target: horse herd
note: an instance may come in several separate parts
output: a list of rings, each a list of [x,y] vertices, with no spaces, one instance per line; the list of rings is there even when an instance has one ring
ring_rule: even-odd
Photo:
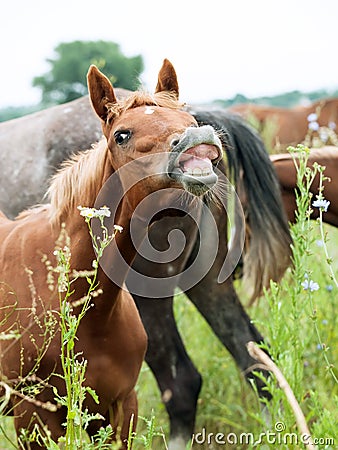
[[[290,237],[288,220],[294,221],[295,201],[295,165],[289,154],[269,156],[260,137],[238,114],[184,106],[179,100],[179,88],[174,66],[166,59],[159,73],[155,94],[114,89],[108,79],[93,65],[88,72],[89,96],[18,119],[0,124],[0,139],[2,175],[0,185],[0,246],[1,270],[0,280],[1,333],[9,338],[1,341],[1,380],[14,390],[8,406],[15,418],[15,428],[32,430],[35,424],[47,425],[54,441],[63,435],[67,411],[63,406],[52,412],[40,406],[54,401],[55,393],[66,395],[60,359],[60,330],[56,329],[42,355],[37,351],[45,345],[41,324],[48,311],[54,314],[60,309],[58,286],[47,285],[48,271],[45,260],[56,266],[55,246],[63,229],[67,231],[72,270],[89,271],[96,257],[86,223],[77,207],[94,207],[105,214],[105,224],[111,233],[115,224],[122,227],[102,256],[97,274],[101,294],[91,298],[91,306],[82,319],[77,334],[76,353],[87,360],[86,384],[97,392],[99,403],[88,397],[84,403],[89,412],[100,414],[101,420],[91,421],[86,430],[93,437],[100,427],[110,424],[119,431],[123,449],[126,445],[131,416],[137,417],[137,401],[134,389],[144,357],[155,376],[170,420],[170,449],[183,449],[192,436],[202,378],[190,359],[176,325],[173,310],[175,288],[179,287],[196,306],[247,378],[255,382],[260,396],[268,396],[261,379],[251,372],[254,362],[245,348],[248,341],[262,342],[263,338],[242,306],[233,285],[233,272],[241,261],[244,279],[253,285],[252,300],[260,296],[271,280],[280,280],[290,263]],[[332,204],[324,217],[328,223],[338,227],[338,206],[335,195],[338,176],[337,149],[332,146],[311,152],[309,164],[316,161],[326,166],[331,182],[326,182],[325,195]],[[37,379],[49,381],[32,402],[14,391],[25,385],[33,371]],[[71,299],[76,315],[88,287],[86,278],[78,278],[73,282]],[[40,443],[29,443],[32,449],[44,448]]]

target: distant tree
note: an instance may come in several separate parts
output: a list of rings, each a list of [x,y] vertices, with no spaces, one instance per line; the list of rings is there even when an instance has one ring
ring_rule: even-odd
[[[30,114],[34,113],[42,109],[42,106],[38,105],[30,105],[26,106],[8,107],[0,109],[0,122],[2,122],[20,117]]]
[[[119,45],[113,42],[101,41],[76,41],[67,43],[61,43],[54,49],[56,56],[52,59],[46,59],[51,66],[51,70],[43,75],[35,77],[32,83],[34,87],[42,88],[42,103],[48,105],[59,104],[73,100],[87,94],[86,74],[90,65],[94,64],[99,67],[112,82],[114,86],[131,90],[135,90],[139,84],[139,77],[144,68],[143,59],[141,55],[134,56],[129,58],[122,54]]]

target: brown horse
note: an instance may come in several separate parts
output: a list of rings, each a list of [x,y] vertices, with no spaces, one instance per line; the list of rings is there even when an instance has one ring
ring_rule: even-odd
[[[323,221],[334,226],[338,227],[338,200],[337,196],[338,190],[338,148],[333,146],[328,146],[318,149],[311,149],[308,161],[308,166],[312,167],[315,162],[325,167],[324,174],[328,179],[323,182],[324,189],[323,194],[326,200],[330,201],[329,209],[323,215]],[[295,222],[296,200],[295,194],[296,184],[296,172],[295,163],[291,154],[285,154],[271,155],[270,158],[273,163],[275,169],[280,183],[283,203],[289,221]],[[319,181],[319,175],[317,174],[311,186],[310,191],[313,195],[313,200],[318,193]],[[319,214],[319,209],[313,206],[312,218],[317,218]]]
[[[88,85],[93,108],[101,120],[104,138],[97,146],[67,162],[54,178],[49,189],[50,204],[26,211],[13,222],[2,215],[0,221],[0,257],[2,262],[0,278],[1,320],[2,332],[6,334],[15,333],[10,341],[1,341],[1,366],[2,380],[14,388],[30,383],[32,379],[24,379],[34,371],[34,376],[49,383],[37,394],[34,403],[15,394],[11,397],[17,433],[22,429],[32,430],[33,424],[45,424],[55,440],[63,434],[67,411],[62,406],[55,413],[40,407],[54,401],[53,387],[61,395],[66,395],[60,359],[60,334],[58,329],[41,357],[38,350],[44,347],[46,336],[43,329],[43,319],[59,310],[59,298],[57,286],[51,291],[46,282],[48,270],[43,257],[56,266],[54,250],[61,233],[65,230],[70,241],[71,269],[91,270],[95,255],[87,227],[77,208],[78,205],[93,206],[97,198],[111,203],[118,194],[112,222],[124,228],[110,245],[105,269],[118,269],[118,280],[111,280],[102,268],[98,268],[98,279],[101,295],[92,299],[92,306],[81,321],[77,336],[76,353],[87,359],[86,384],[95,390],[99,398],[98,405],[89,397],[85,405],[92,414],[99,413],[104,419],[91,422],[86,431],[93,436],[102,425],[121,426],[121,437],[125,448],[131,414],[137,415],[137,403],[134,388],[146,350],[146,335],[132,297],[123,286],[129,268],[136,254],[135,243],[132,239],[130,224],[132,216],[136,212],[138,231],[142,236],[146,234],[147,206],[140,209],[146,197],[159,191],[158,201],[173,191],[179,191],[181,201],[184,192],[189,191],[188,197],[194,204],[195,196],[203,194],[218,181],[212,167],[222,158],[222,144],[211,126],[198,127],[195,118],[182,109],[178,99],[178,85],[174,68],[166,59],[160,71],[155,94],[135,93],[123,101],[117,101],[111,82],[93,65],[88,72]],[[85,278],[79,278],[72,286],[74,292],[71,298],[76,312],[79,307],[74,305],[85,295],[88,285]],[[120,253],[126,262],[126,269],[118,267]],[[42,448],[38,443],[31,443],[30,448]]]
[[[252,104],[241,104],[230,107],[229,110],[233,112],[238,113],[247,119],[253,118],[253,120],[258,122],[258,130],[261,134],[265,127],[271,127],[271,132],[267,131],[267,137],[270,141],[265,143],[269,149],[284,150],[289,146],[299,144],[304,142],[309,132],[309,125],[311,133],[317,133],[320,127],[324,127],[328,132],[325,139],[329,140],[332,129],[338,128],[338,98],[318,100],[308,106],[299,106],[292,108],[283,108]],[[311,122],[317,124],[311,132]],[[312,121],[310,114],[315,114]]]
[[[178,217],[165,217],[153,223],[149,230],[149,240],[156,249],[167,249],[169,236],[178,230],[186,236],[186,246],[179,257],[162,264],[154,262],[139,252],[128,275],[127,286],[132,292],[148,336],[147,362],[157,380],[170,421],[170,449],[182,449],[193,433],[198,398],[203,378],[190,359],[177,327],[173,309],[175,289],[179,286],[200,312],[222,344],[229,352],[248,381],[255,380],[260,396],[266,396],[267,392],[261,380],[252,373],[255,362],[248,353],[246,346],[248,341],[261,342],[263,338],[244,309],[234,287],[232,273],[222,283],[219,278],[222,268],[227,266],[229,250],[236,247],[234,238],[230,246],[228,229],[230,220],[228,211],[211,202],[209,206],[218,229],[218,239],[210,230],[210,220],[203,216],[195,224],[188,214]],[[251,239],[244,265],[244,273],[248,273],[257,294],[269,283],[270,277],[278,281],[289,261],[290,241],[289,231],[281,203],[278,181],[265,148],[258,134],[238,115],[230,114],[224,110],[211,111],[198,107],[189,110],[200,125],[212,125],[220,136],[227,161],[220,161],[218,168],[232,180],[236,189],[246,197],[246,216]],[[88,148],[102,132],[100,122],[91,107],[87,96],[71,102],[0,124],[0,157],[2,161],[0,183],[0,208],[13,217],[24,208],[45,200],[46,180],[53,174],[60,163],[69,157],[74,150]],[[217,245],[217,253],[214,263],[207,267],[205,256]],[[184,280],[187,269],[193,267],[198,270],[189,286]],[[157,292],[158,298],[153,296],[159,280],[153,276],[162,277],[162,293]],[[140,293],[140,287],[146,287],[147,293]],[[200,270],[206,274],[200,280]],[[140,276],[134,281],[136,271]]]

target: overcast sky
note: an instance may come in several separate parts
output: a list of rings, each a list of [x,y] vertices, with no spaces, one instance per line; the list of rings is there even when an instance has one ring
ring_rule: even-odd
[[[126,56],[143,55],[145,67],[142,79],[147,88],[153,90],[156,84],[157,74],[164,58],[169,58],[175,66],[178,75],[182,100],[192,103],[206,102],[218,98],[229,98],[240,92],[248,96],[272,95],[295,89],[306,91],[321,88],[338,88],[338,60],[337,56],[338,0],[181,0],[119,0],[99,0],[95,1],[59,0],[53,2],[46,0],[7,0],[2,2],[0,9],[0,49],[1,59],[0,107],[32,104],[40,101],[40,91],[31,87],[33,77],[45,73],[50,67],[46,62],[46,58],[53,57],[53,50],[59,43],[77,40],[105,40],[117,42]]]

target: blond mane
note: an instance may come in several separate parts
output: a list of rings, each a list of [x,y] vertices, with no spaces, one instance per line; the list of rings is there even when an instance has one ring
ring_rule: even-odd
[[[104,182],[104,172],[108,153],[107,140],[104,138],[96,144],[90,149],[74,155],[68,160],[63,163],[60,170],[53,176],[47,194],[51,205],[50,210],[50,217],[52,222],[60,223],[64,217],[80,205],[87,206],[93,206],[97,196]]]

